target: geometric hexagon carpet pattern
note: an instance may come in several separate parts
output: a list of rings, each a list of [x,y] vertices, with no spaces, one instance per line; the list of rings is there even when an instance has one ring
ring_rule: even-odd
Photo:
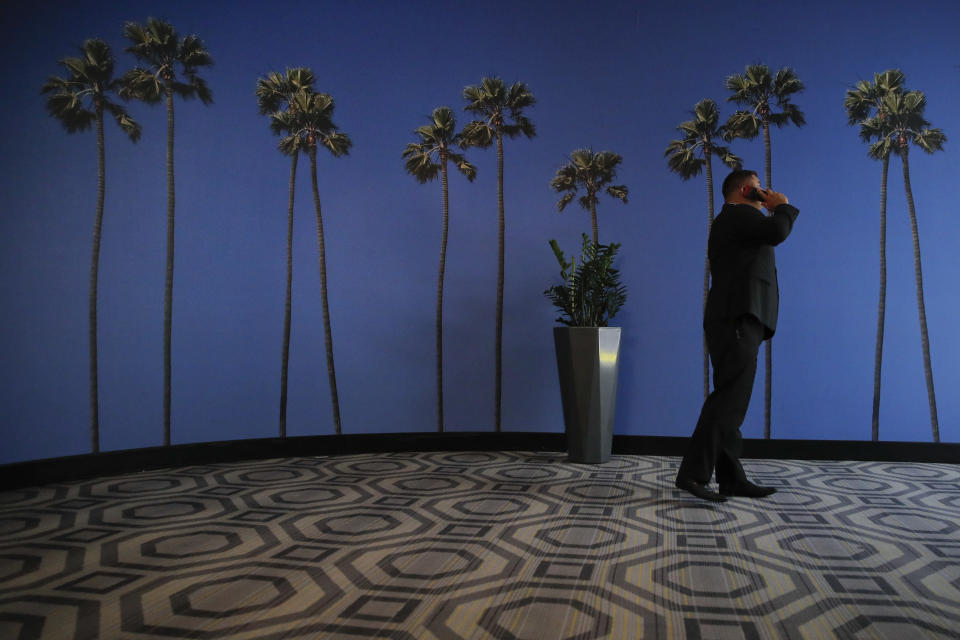
[[[186,467],[0,492],[0,639],[248,639],[381,638],[419,640],[499,639],[684,638],[695,639],[960,638],[960,466],[947,464],[744,460],[750,478],[780,490],[763,500],[733,498],[722,505],[701,501],[673,488],[677,457],[617,456],[604,465],[578,465],[553,452],[438,452],[294,458]]]

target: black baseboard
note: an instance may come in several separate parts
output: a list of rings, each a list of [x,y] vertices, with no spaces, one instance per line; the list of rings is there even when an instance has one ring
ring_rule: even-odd
[[[836,461],[845,460],[886,462],[890,461],[909,462],[947,463],[960,464],[960,443],[947,443],[816,440],[760,439],[743,439],[743,458],[815,460]],[[636,436],[614,436],[614,453],[637,455],[683,455],[689,439],[677,437]]]
[[[157,469],[222,462],[303,456],[317,456],[416,451],[565,451],[565,435],[558,433],[493,432],[442,433],[421,433],[375,434],[255,439],[178,445],[89,454],[0,465],[0,489],[30,486]],[[744,440],[744,457],[772,459],[890,461],[960,463],[960,443],[942,443],[753,439]],[[613,453],[635,455],[682,455],[687,442],[684,437],[630,436],[614,436]]]

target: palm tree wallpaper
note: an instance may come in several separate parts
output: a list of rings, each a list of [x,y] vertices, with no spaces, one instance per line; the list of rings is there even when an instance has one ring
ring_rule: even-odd
[[[929,154],[942,150],[947,137],[940,129],[929,127],[930,123],[925,119],[926,97],[922,91],[893,90],[885,92],[876,115],[861,123],[861,139],[873,142],[870,155],[874,157],[896,153],[901,159],[905,192],[909,213],[913,252],[917,302],[926,386],[928,397],[933,442],[940,442],[939,424],[932,370],[927,320],[925,307],[918,226],[911,183],[908,157],[911,143]]]
[[[51,76],[41,90],[48,95],[47,108],[51,116],[59,120],[69,133],[87,130],[93,123],[96,128],[98,177],[97,182],[97,196],[90,275],[89,314],[90,390],[90,432],[92,452],[99,452],[98,338],[97,322],[100,244],[101,245],[106,182],[104,127],[104,112],[110,113],[129,138],[135,143],[140,137],[140,128],[121,105],[110,99],[110,94],[120,88],[120,81],[113,77],[115,61],[108,44],[101,39],[91,39],[84,42],[78,57],[63,58],[59,63],[69,71],[69,77]]]
[[[527,86],[519,81],[508,87],[500,77],[485,77],[480,84],[466,87],[462,93],[467,105],[465,109],[480,118],[467,122],[462,134],[464,147],[488,148],[495,145],[497,157],[497,288],[495,354],[494,427],[497,432],[502,431],[502,370],[503,318],[505,271],[505,225],[504,184],[504,138],[535,137],[535,126],[523,112],[535,103],[535,98]]]
[[[450,163],[471,182],[476,178],[476,169],[457,148],[463,141],[462,133],[457,133],[455,115],[448,106],[435,108],[430,118],[431,122],[416,129],[415,134],[419,137],[419,141],[407,144],[401,156],[406,159],[405,168],[421,185],[440,177],[442,192],[442,220],[441,243],[438,273],[436,317],[437,404],[437,432],[444,432],[443,411],[443,296],[446,258],[449,230],[449,181],[448,176]]]
[[[721,124],[718,107],[712,99],[706,98],[697,102],[692,112],[693,118],[680,123],[676,128],[682,136],[671,141],[664,154],[667,159],[668,167],[685,181],[705,172],[707,192],[707,212],[706,238],[708,238],[715,215],[715,204],[714,197],[716,190],[713,177],[713,156],[730,169],[738,169],[742,167],[742,160],[730,151],[729,147],[720,144],[727,131],[726,124]],[[710,367],[708,346],[703,335],[703,379],[704,399],[710,394]],[[710,285],[710,269],[709,258],[705,257],[702,307],[705,312]],[[704,252],[708,251],[704,240]]]
[[[299,153],[292,153],[291,158],[291,168],[288,198],[286,248],[286,269],[283,340],[282,348],[279,421],[278,436],[286,437],[286,417],[292,306],[293,260],[293,243],[295,188]],[[255,92],[257,102],[261,115],[273,115],[293,111],[293,100],[300,91],[311,88],[315,78],[310,68],[300,67],[287,70],[285,74],[274,72],[258,79]],[[276,133],[289,135],[290,131],[284,127],[280,130],[273,126]]]
[[[455,4],[440,12],[422,3],[290,2],[285,10],[226,2],[84,6],[57,1],[43,8],[6,7],[3,198],[0,238],[1,463],[174,444],[282,436],[445,431],[561,432],[563,424],[552,339],[555,311],[540,293],[556,279],[548,239],[573,247],[589,226],[602,242],[621,244],[617,265],[631,294],[616,320],[623,330],[616,434],[687,437],[706,393],[702,323],[706,239],[728,167],[751,168],[801,210],[793,235],[776,250],[781,294],[775,376],[758,378],[743,433],[746,438],[960,442],[960,344],[956,277],[960,270],[960,159],[949,117],[960,96],[954,26],[960,23],[960,6],[927,0],[899,18],[899,40],[878,40],[897,4],[883,0],[867,15],[837,3],[763,4],[763,11],[627,2],[602,3],[585,15],[566,2]],[[684,25],[683,47],[664,25]],[[556,211],[576,198],[585,211]],[[902,190],[887,174],[902,170]],[[596,164],[593,179],[575,171]]]
[[[779,128],[791,123],[799,127],[806,124],[803,112],[791,101],[794,94],[802,92],[805,88],[793,69],[787,67],[779,69],[774,76],[766,64],[753,64],[747,66],[743,74],[733,74],[727,78],[726,87],[732,94],[727,99],[742,107],[731,115],[725,126],[725,136],[728,140],[738,138],[753,139],[762,134],[764,146],[764,187],[772,190],[772,163],[771,124]],[[770,438],[772,433],[771,405],[772,401],[772,350],[773,342],[772,338],[764,343],[764,438]]]
[[[163,445],[171,445],[172,345],[172,332],[175,243],[174,97],[185,99],[198,98],[207,106],[213,102],[212,94],[205,80],[197,75],[198,69],[214,63],[199,37],[191,35],[181,38],[171,23],[150,17],[145,24],[129,22],[124,25],[124,35],[131,44],[127,50],[143,65],[132,68],[122,77],[120,95],[150,104],[166,103],[166,186],[167,190],[166,259],[164,294],[163,360],[164,364],[163,405]]]
[[[887,181],[892,142],[888,135],[870,145],[870,158],[879,159],[882,163],[880,187],[879,222],[879,247],[878,251],[879,285],[874,375],[871,440],[879,440],[879,430],[880,398],[882,375],[882,361],[885,321],[886,287],[886,237],[887,219],[886,215]],[[887,120],[883,102],[887,94],[901,89],[904,79],[902,72],[895,69],[874,74],[874,81],[862,80],[847,92],[844,105],[848,115],[848,124],[864,126],[870,116],[879,116],[881,122]]]
[[[335,433],[340,434],[342,430],[334,360],[331,322],[329,309],[326,258],[326,246],[317,171],[317,150],[321,147],[337,158],[347,155],[352,144],[350,138],[333,123],[334,100],[329,94],[316,92],[308,87],[302,87],[291,96],[289,110],[279,111],[271,116],[271,128],[275,134],[285,133],[278,147],[283,153],[293,156],[303,152],[309,157],[312,193],[316,219],[322,314],[325,355],[330,392],[333,422]]]
[[[550,184],[553,190],[563,194],[557,204],[558,211],[562,212],[581,190],[583,194],[578,201],[581,207],[590,214],[592,237],[592,244],[599,245],[599,226],[597,212],[597,205],[599,201],[597,194],[605,193],[627,205],[629,189],[626,185],[613,185],[609,183],[615,179],[617,168],[622,162],[622,156],[611,151],[594,152],[590,149],[578,149],[571,152],[569,161],[558,169]]]

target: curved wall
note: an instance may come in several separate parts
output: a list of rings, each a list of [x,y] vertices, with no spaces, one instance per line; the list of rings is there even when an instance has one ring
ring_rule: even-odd
[[[844,56],[821,56],[822,27],[795,9],[757,19],[791,26],[788,50],[781,39],[715,46],[714,34],[733,28],[732,16],[703,17],[682,7],[649,10],[613,3],[584,18],[560,15],[537,2],[513,9],[508,25],[468,6],[439,17],[414,7],[381,7],[377,13],[348,3],[328,7],[308,35],[303,22],[255,8],[174,8],[165,17],[184,32],[202,36],[217,65],[202,72],[214,92],[214,105],[178,101],[176,108],[176,249],[172,353],[172,440],[174,444],[276,437],[278,430],[289,164],[257,110],[252,90],[259,75],[302,63],[315,68],[319,88],[336,98],[335,121],[355,143],[349,157],[319,157],[318,178],[325,228],[331,321],[343,431],[353,435],[436,431],[435,311],[441,216],[439,183],[420,185],[404,171],[400,153],[433,107],[449,103],[463,125],[461,90],[493,72],[527,83],[539,101],[527,111],[539,135],[505,142],[506,269],[503,357],[503,430],[560,434],[562,422],[551,335],[555,314],[541,292],[559,278],[547,241],[554,237],[570,253],[590,220],[574,203],[559,215],[549,181],[573,148],[613,149],[625,158],[617,179],[631,189],[627,206],[605,197],[599,207],[601,240],[622,242],[620,265],[630,296],[617,321],[624,333],[616,433],[626,436],[687,436],[702,402],[700,308],[707,221],[703,175],[685,183],[667,170],[662,152],[696,101],[712,96],[728,116],[723,79],[761,58],[773,67],[792,65],[808,88],[796,98],[809,124],[773,131],[774,182],[801,210],[793,235],[778,250],[782,311],[774,348],[772,427],[774,439],[866,440],[870,438],[878,284],[879,163],[869,160],[841,108],[845,89],[876,71],[900,65],[910,86],[927,92],[927,119],[942,127],[960,92],[935,48],[953,34],[935,32],[960,21],[956,8],[938,8],[942,15],[883,55],[864,39],[863,16],[834,14],[844,38]],[[4,77],[16,77],[1,107],[5,154],[0,242],[1,464],[90,452],[87,299],[96,174],[94,134],[69,135],[44,112],[38,88],[76,42],[101,34],[117,51],[119,72],[133,65],[120,34],[124,20],[142,21],[156,9],[148,3],[85,12],[65,2],[41,18],[18,8]],[[107,192],[99,282],[100,447],[107,452],[162,444],[162,320],[166,212],[164,109],[131,102],[127,107],[143,126],[143,138],[134,146],[107,122]],[[493,149],[466,152],[479,171],[474,183],[452,174],[444,305],[445,430],[493,431],[496,270],[496,161]],[[953,327],[960,310],[956,289],[960,155],[951,141],[942,153],[909,155],[920,231],[925,299],[941,441],[960,442],[960,339]],[[931,441],[931,423],[918,328],[913,251],[900,161],[891,161],[888,189],[888,272],[880,440]],[[286,433],[294,437],[334,433],[324,350],[315,215],[307,160],[302,158],[296,187],[292,334]],[[688,23],[690,50],[655,68],[648,62],[674,46],[659,25]],[[739,140],[731,148],[762,174],[763,143]],[[754,439],[762,435],[762,379],[743,432]],[[408,38],[424,29],[440,34],[432,45]],[[494,37],[493,47],[465,46],[481,37]],[[726,170],[714,168],[717,189]]]

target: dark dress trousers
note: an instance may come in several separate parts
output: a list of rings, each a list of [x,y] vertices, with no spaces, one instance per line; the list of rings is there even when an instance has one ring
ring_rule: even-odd
[[[718,484],[731,484],[746,481],[740,461],[742,439],[740,429],[748,408],[757,367],[758,350],[763,341],[772,337],[776,329],[779,297],[774,247],[787,239],[799,211],[789,204],[778,205],[769,217],[748,204],[724,204],[712,226],[708,242],[708,251],[712,280],[704,316],[704,329],[713,369],[714,389],[705,402],[677,476],[708,484],[716,470]]]

